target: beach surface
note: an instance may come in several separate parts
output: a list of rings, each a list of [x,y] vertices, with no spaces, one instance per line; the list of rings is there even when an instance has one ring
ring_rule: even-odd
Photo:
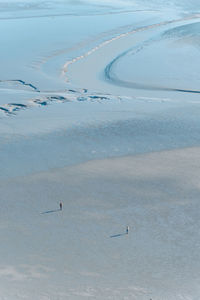
[[[1,247],[0,252],[0,300],[56,300],[75,299],[200,300],[199,275],[199,220],[200,114],[199,90],[200,4],[196,1],[141,1],[89,1],[78,1],[0,0],[0,33],[1,37],[0,58],[0,220]],[[64,207],[60,211],[60,201]],[[125,232],[129,225],[129,234]]]
[[[3,181],[0,185],[0,191],[4,198],[2,204],[0,225],[2,242],[1,251],[0,286],[2,299],[106,299],[199,299],[199,245],[199,225],[200,153],[199,148],[189,148],[182,150],[173,150],[140,155],[91,161],[78,165]],[[58,202],[63,200],[63,211],[59,210]],[[131,228],[126,235],[126,223]],[[8,288],[12,282],[12,289]]]
[[[199,148],[189,148],[182,150],[175,150],[125,157],[92,161],[78,165],[3,181],[0,185],[1,195],[4,195],[1,212],[1,236],[2,240],[0,268],[0,284],[2,299],[99,299],[181,299],[199,299],[199,225],[200,153]],[[63,211],[59,210],[58,202],[63,201]],[[126,235],[126,223],[131,228]],[[12,289],[8,288],[12,282]]]

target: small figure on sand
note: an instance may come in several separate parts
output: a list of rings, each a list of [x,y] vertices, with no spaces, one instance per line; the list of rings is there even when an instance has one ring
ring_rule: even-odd
[[[61,201],[59,205],[60,206],[60,210],[62,210],[63,205]]]
[[[129,226],[126,226],[126,234],[130,233],[129,232]]]

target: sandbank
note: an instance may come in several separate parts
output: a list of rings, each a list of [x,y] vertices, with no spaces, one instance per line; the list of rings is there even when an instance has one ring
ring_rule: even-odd
[[[0,281],[1,295],[10,300],[17,296],[22,299],[47,299],[54,297],[60,299],[80,299],[84,298],[103,299],[156,299],[189,299],[198,299],[199,295],[198,287],[199,261],[199,241],[199,198],[200,180],[199,176],[200,160],[200,148],[191,148],[158,152],[133,156],[92,161],[77,165],[7,180],[0,182],[0,193],[5,202],[2,207],[0,227],[4,233],[1,249],[0,268]],[[130,232],[126,236],[125,231],[126,225],[130,225]],[[59,211],[59,201],[63,201],[63,211]]]

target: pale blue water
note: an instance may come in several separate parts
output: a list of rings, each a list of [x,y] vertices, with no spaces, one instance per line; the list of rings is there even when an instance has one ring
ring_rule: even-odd
[[[161,217],[154,223],[151,213],[138,202],[136,210],[141,221],[143,236],[137,236],[138,245],[134,244],[134,238],[125,245],[110,243],[104,230],[109,230],[110,222],[104,226],[94,225],[97,220],[91,218],[89,223],[82,219],[82,201],[67,204],[75,213],[67,219],[40,218],[39,211],[46,208],[51,197],[51,205],[61,197],[67,197],[60,182],[42,181],[40,185],[31,183],[25,187],[18,177],[77,164],[91,160],[155,152],[200,145],[199,51],[200,1],[121,1],[78,1],[0,0],[0,147],[1,215],[0,232],[2,239],[0,255],[0,299],[11,300],[15,299],[36,300],[90,299],[95,294],[98,300],[103,290],[105,299],[112,299],[161,300],[199,300],[200,295],[197,276],[199,269],[193,257],[198,260],[198,228],[199,190],[190,191],[195,204],[185,208],[166,201],[166,206],[170,211],[169,230]],[[123,202],[113,200],[113,207],[109,212],[119,228],[124,221]],[[168,234],[169,242],[165,249],[162,240],[152,241],[150,235],[158,233],[151,227],[161,225],[162,233]],[[178,245],[173,245],[173,227],[180,219],[182,226],[178,232]],[[98,217],[105,213],[99,202],[99,212],[92,200],[88,210]],[[97,179],[95,186],[101,196],[105,186],[111,192],[104,181],[99,184]],[[190,224],[189,244],[184,238],[185,222]],[[67,227],[69,244],[65,249],[60,242],[66,233]],[[114,262],[113,254],[123,253],[123,259],[119,256],[117,265],[109,265],[110,261]],[[42,269],[39,265],[40,258],[46,266],[53,266],[55,273],[50,269]],[[135,213],[135,207],[125,213],[133,223],[131,212]],[[131,285],[134,279],[142,289],[135,290]],[[63,66],[71,61],[69,69],[63,75]],[[52,272],[51,281],[40,274]],[[95,269],[101,269],[100,277],[96,276]],[[90,189],[88,185],[84,192],[90,195]],[[75,189],[80,198],[84,193]],[[127,195],[132,206],[132,195]],[[93,228],[92,238],[87,235]],[[97,240],[98,229],[102,238]],[[13,201],[14,190],[18,193]],[[145,292],[144,285],[152,295]],[[90,290],[85,289],[85,285],[90,285]],[[53,229],[62,228],[59,233]],[[174,193],[178,192],[173,183]],[[66,254],[70,263],[65,262]],[[83,249],[79,249],[80,239]],[[76,239],[76,230],[80,230]]]
[[[199,4],[195,1],[186,2],[171,1],[167,3],[160,1],[92,1],[36,1],[10,2],[0,1],[0,32],[1,38],[0,61],[0,95],[1,133],[2,137],[1,148],[1,177],[15,176],[98,158],[117,156],[199,145],[198,118],[192,119],[190,132],[188,132],[186,123],[190,122],[191,115],[184,112],[176,124],[176,115],[182,104],[186,111],[198,111],[199,94],[199,33],[198,10]],[[96,80],[95,89],[87,74],[93,64],[90,60],[98,51],[87,57],[85,69],[62,76],[63,65],[68,61],[75,59],[107,41],[120,35],[135,31],[135,35],[130,35],[130,39],[134,37],[132,47],[124,45],[124,49],[112,55],[111,51],[104,56],[109,58],[109,63],[103,65],[99,56],[95,62],[101,73],[96,73],[94,68],[92,75]],[[129,112],[128,119],[123,113],[124,107]],[[153,120],[147,132],[148,120]],[[155,132],[155,128],[162,128],[161,132]],[[40,149],[45,152],[40,156]],[[101,102],[100,106],[92,104]],[[48,133],[45,140],[42,136]],[[162,122],[158,114],[163,116]],[[75,81],[80,77],[79,84]],[[75,125],[78,131],[73,131]],[[132,132],[132,127],[137,129]],[[178,127],[179,131],[173,130]]]

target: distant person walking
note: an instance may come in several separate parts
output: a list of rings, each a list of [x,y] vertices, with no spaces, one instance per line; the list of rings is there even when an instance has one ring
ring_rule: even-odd
[[[129,226],[126,226],[126,234],[130,233],[129,232]]]
[[[59,207],[60,205],[60,210],[62,210],[63,206],[62,202],[60,202]]]

